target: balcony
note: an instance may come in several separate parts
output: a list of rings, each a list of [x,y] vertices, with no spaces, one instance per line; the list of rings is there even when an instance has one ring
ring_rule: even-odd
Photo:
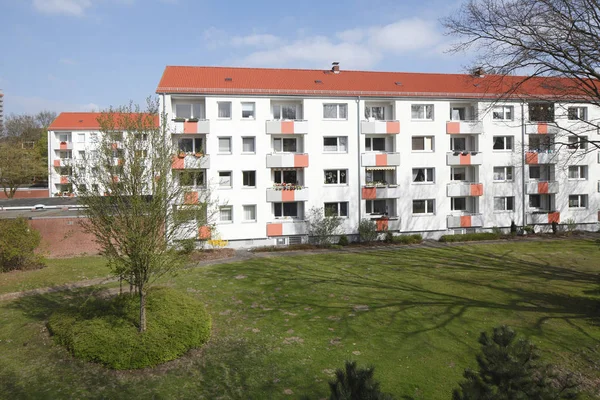
[[[371,218],[371,220],[376,222],[377,232],[394,231],[400,231],[400,218],[396,217],[381,217],[379,218]]]
[[[527,213],[527,224],[531,225],[536,224],[550,224],[553,222],[560,223],[560,213],[553,211],[543,211],[539,212]]]
[[[398,198],[402,196],[402,190],[396,185],[382,185],[378,186],[366,186],[362,188],[362,200],[385,199],[394,199]]]
[[[447,121],[446,126],[446,134],[483,134],[483,122],[479,120],[474,120],[472,121]]]
[[[60,184],[68,184],[70,181],[70,176],[68,175],[61,175],[60,178]]]
[[[483,227],[483,216],[480,214],[466,214],[462,215],[447,215],[447,226],[449,229],[460,228]]]
[[[558,134],[560,130],[557,126],[553,125],[549,125],[548,123],[545,122],[529,123],[525,125],[525,134]]]
[[[59,150],[72,150],[73,148],[73,143],[71,142],[60,142],[59,146]]]
[[[266,202],[289,202],[304,201],[308,201],[310,193],[308,188],[294,185],[294,186],[283,187],[279,187],[267,188],[266,193]]]
[[[275,153],[273,154],[267,154],[266,159],[266,164],[267,168],[305,168],[309,166],[309,154],[293,153]]]
[[[534,182],[530,182],[526,184],[526,194],[555,194],[559,192],[559,183],[556,181],[536,181]]]
[[[185,155],[185,157],[183,158],[176,156],[173,157],[172,168],[177,170],[186,169],[210,169],[210,155],[204,155],[200,157],[196,157],[195,155]]]
[[[302,220],[282,220],[279,222],[267,223],[266,228],[266,233],[268,237],[286,236],[293,235],[306,235],[307,231],[306,222]]]
[[[210,121],[205,119],[197,120],[183,120],[175,119],[174,122],[175,127],[174,134],[209,134],[210,130]]]
[[[69,166],[71,162],[71,159],[63,158],[59,159],[54,159],[53,162],[53,166],[56,167],[62,167]]]
[[[447,197],[461,197],[472,196],[474,197],[483,195],[483,184],[479,183],[463,182],[459,182],[455,183],[451,183],[447,185]]]
[[[308,121],[304,120],[273,120],[269,121],[266,121],[266,134],[308,134]]]
[[[558,152],[526,152],[525,158],[526,164],[533,164],[531,165],[540,164],[556,164],[558,160]]]
[[[361,121],[361,134],[400,134],[400,121]]]
[[[471,152],[465,151],[467,152],[447,152],[447,165],[481,165],[483,161],[483,157],[482,153],[478,152],[471,151]]]
[[[361,167],[374,167],[379,166],[383,167],[388,166],[400,166],[400,153],[362,153],[361,156]]]

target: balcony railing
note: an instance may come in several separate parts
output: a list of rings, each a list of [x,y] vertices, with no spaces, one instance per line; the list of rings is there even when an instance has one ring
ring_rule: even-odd
[[[308,134],[308,121],[304,120],[273,120],[269,121],[266,121],[266,134]]]
[[[483,184],[479,183],[463,182],[457,182],[453,183],[449,183],[447,186],[447,196],[450,197],[481,196],[483,195]]]
[[[447,215],[447,225],[448,229],[461,228],[480,227],[483,226],[483,216],[480,214],[465,213],[461,215]]]
[[[210,134],[210,121],[205,119],[174,119],[175,128],[174,133],[177,134]]]
[[[556,164],[558,160],[558,152],[551,151],[545,152],[541,152],[527,151],[525,159],[527,164],[533,164],[531,165],[540,164]]]
[[[479,120],[465,120],[463,121],[447,121],[446,126],[446,130],[447,134],[479,134],[483,133],[483,122]]]
[[[291,220],[280,220],[277,222],[267,223],[266,228],[266,233],[268,237],[272,237],[294,235],[307,235],[307,229],[306,222],[302,220]]]
[[[183,157],[179,155],[173,156],[172,169],[180,170],[181,169],[210,169],[210,156],[205,154],[199,157],[195,155],[189,154],[183,155]]]
[[[483,161],[483,157],[482,153],[473,151],[464,151],[460,152],[457,151],[453,152],[447,152],[447,165],[481,165]]]
[[[62,150],[72,150],[73,148],[73,143],[71,142],[60,142],[59,145],[59,149]]]
[[[526,194],[555,194],[559,192],[559,183],[556,181],[533,181],[535,182],[530,182],[526,184]]]
[[[361,153],[361,166],[366,167],[375,167],[379,166],[383,167],[388,166],[400,166],[400,153],[396,153],[386,152],[377,153],[373,152],[374,153]]]
[[[304,153],[274,153],[272,154],[267,154],[266,159],[266,164],[267,168],[305,168],[309,166],[309,155]]]
[[[527,214],[527,223],[531,225],[532,224],[550,224],[553,222],[560,223],[560,212],[547,210],[549,211],[542,211],[532,212]]]
[[[376,225],[376,229],[378,232],[393,231],[400,231],[400,217],[391,217],[383,216],[385,217],[371,218],[372,221],[375,221]]]
[[[400,134],[400,121],[361,121],[361,134]]]
[[[391,199],[400,198],[402,195],[402,191],[398,185],[378,184],[380,185],[367,185],[362,188],[362,200],[383,199]]]
[[[557,126],[551,123],[551,124],[544,122],[532,122],[525,125],[525,134],[558,134],[560,130]]]
[[[308,201],[310,193],[308,188],[298,185],[290,185],[288,186],[275,186],[272,188],[267,188],[266,193],[266,198],[267,202],[289,202],[304,201]]]

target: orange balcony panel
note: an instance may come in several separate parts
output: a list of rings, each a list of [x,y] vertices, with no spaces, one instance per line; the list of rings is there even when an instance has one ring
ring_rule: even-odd
[[[388,230],[388,219],[386,218],[381,218],[383,219],[378,219],[376,222],[377,227],[377,231],[379,232]]]
[[[308,154],[295,154],[294,157],[294,167],[297,168],[303,168],[308,167],[309,163],[308,160]]]
[[[61,176],[60,179],[60,184],[68,184],[68,177],[66,176]]]
[[[548,194],[549,192],[549,187],[548,182],[539,182],[538,185],[538,193],[541,194]]]
[[[280,223],[268,223],[267,226],[267,236],[282,236],[283,232],[283,225]]]
[[[471,165],[471,154],[461,154],[460,157],[460,165]]]
[[[184,204],[197,204],[198,202],[198,193],[197,191],[194,191],[190,192],[186,192],[184,195]]]
[[[173,157],[172,165],[172,169],[177,169],[175,170],[184,169],[184,159],[176,156]]]
[[[460,219],[460,226],[464,228],[467,228],[472,226],[471,216],[461,216]]]
[[[558,212],[553,212],[548,214],[548,223],[550,224],[554,222],[559,223],[560,223],[560,213]]]
[[[387,121],[386,126],[386,133],[389,134],[399,134],[400,132],[400,122],[398,121]]]
[[[67,150],[68,148],[68,147],[67,143],[63,142],[61,142],[60,145],[60,150]]]
[[[211,230],[209,226],[203,226],[199,227],[199,239],[204,240],[210,239],[211,237]]]
[[[446,131],[447,129],[447,134],[459,134],[460,132],[460,122],[447,122]]]
[[[527,152],[526,155],[526,164],[538,164],[538,154],[535,152]]]
[[[187,121],[185,122],[184,123],[184,134],[194,134],[198,133],[198,122],[192,121]]]
[[[284,134],[293,134],[295,133],[294,126],[294,121],[282,121],[281,124],[281,133]]]
[[[376,154],[376,166],[386,166],[388,165],[387,158],[387,154]]]
[[[61,161],[62,160],[54,160],[53,164],[55,168],[56,167],[60,167]]]
[[[295,190],[283,190],[282,193],[282,202],[294,202],[295,200]]]
[[[375,187],[369,188],[366,187],[362,188],[362,198],[366,200],[376,199],[376,189]]]
[[[548,134],[548,127],[547,123],[538,123],[538,134]]]
[[[471,184],[470,187],[470,196],[482,196],[483,194],[483,184],[479,183],[481,184]]]

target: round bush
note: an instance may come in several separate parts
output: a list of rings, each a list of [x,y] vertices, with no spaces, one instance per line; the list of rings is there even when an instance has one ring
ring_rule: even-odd
[[[148,291],[147,300],[147,330],[143,333],[138,333],[139,313],[139,297],[127,295],[117,296],[111,299],[89,298],[82,304],[71,309],[57,311],[49,318],[48,327],[56,342],[65,346],[75,357],[88,361],[100,363],[114,369],[135,369],[154,366],[178,358],[189,350],[203,345],[210,338],[211,321],[202,303],[189,295],[166,288],[154,288]]]

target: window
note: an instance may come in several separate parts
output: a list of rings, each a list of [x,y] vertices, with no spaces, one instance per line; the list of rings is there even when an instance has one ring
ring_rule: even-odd
[[[325,180],[325,184],[347,184],[347,170],[325,170],[324,173]]]
[[[77,142],[80,143],[85,143],[85,133],[78,133],[77,136]]]
[[[576,150],[579,149],[583,150],[587,150],[587,140],[588,142],[587,136],[576,136],[572,135],[568,137],[568,148],[572,150]]]
[[[366,182],[367,184],[380,183],[388,184],[388,180],[386,174],[386,170],[371,169],[367,169],[366,172]],[[392,175],[395,175],[395,171],[394,174]]]
[[[492,116],[493,120],[498,121],[508,121],[513,120],[514,116],[514,110],[513,106],[497,106],[492,109]]]
[[[231,177],[232,175],[231,171],[219,171],[219,187],[222,188],[231,188],[232,186],[232,181]]]
[[[433,151],[434,147],[433,149],[434,137],[432,136],[413,136],[412,139],[412,150],[415,151]]]
[[[231,154],[232,150],[231,145],[231,138],[229,137],[220,137],[218,138],[219,148],[219,153],[226,153]]]
[[[514,197],[494,197],[494,211],[514,211]]]
[[[243,137],[242,140],[242,152],[245,153],[255,153],[255,137]]]
[[[182,151],[186,153],[191,153],[202,152],[204,151],[203,138],[182,138],[178,140],[178,147],[179,151]]]
[[[204,119],[204,114],[203,105],[200,103],[196,103],[192,104],[175,104],[175,117],[179,118],[192,119],[190,118]]]
[[[297,170],[275,170],[273,174],[274,183],[285,183],[294,184],[294,185],[298,184],[297,174]]]
[[[534,194],[536,195],[529,195],[529,207],[532,208],[540,208],[541,206],[541,196],[538,194]]]
[[[59,158],[62,159],[71,159],[72,157],[72,152],[70,151],[60,151],[59,154]]]
[[[347,110],[348,104],[323,104],[323,119],[347,119]]]
[[[282,105],[273,105],[273,118],[276,120],[295,120],[300,118],[299,113],[300,115],[298,108],[301,106],[297,105],[286,105],[280,104]]]
[[[256,222],[256,205],[243,205],[243,221],[246,222]]]
[[[554,103],[528,103],[529,121],[536,122],[554,122]]]
[[[412,104],[411,107],[411,118],[414,120],[434,120],[434,104]]]
[[[330,203],[324,203],[324,210],[325,216],[348,217],[348,202],[334,202]]]
[[[587,208],[587,195],[569,195],[569,208]]]
[[[529,178],[535,180],[539,180],[541,177],[541,170],[540,166],[529,166]]]
[[[59,134],[58,137],[60,142],[70,142],[71,140],[71,135],[70,133],[67,133],[63,134]]]
[[[298,143],[296,138],[273,138],[273,148],[275,152],[290,152],[295,153],[298,149]]]
[[[79,152],[78,150],[78,158],[81,159],[85,159],[85,156],[86,154],[84,150],[80,150]]]
[[[568,178],[572,180],[586,180],[587,178],[587,166],[569,166],[568,169]]]
[[[243,186],[246,187],[256,187],[256,171],[242,171],[243,179]]]
[[[413,168],[412,172],[412,176],[413,182],[434,182],[434,168]]]
[[[225,119],[231,119],[231,102],[218,102],[218,118]]]
[[[243,102],[241,103],[242,109],[242,118],[245,119],[255,119],[255,103],[253,102]]]
[[[512,181],[513,179],[513,167],[509,166],[505,166],[507,167],[494,167],[493,169],[493,173],[494,181]]]
[[[494,136],[493,139],[493,150],[513,150],[513,136]]]
[[[587,119],[587,107],[569,107],[568,110],[568,120],[581,120],[586,121]]]
[[[387,209],[386,200],[381,199],[383,200],[366,200],[366,213],[369,214],[382,215],[386,215],[387,213]]]
[[[195,186],[200,187],[205,186],[205,170],[186,170],[179,172],[175,172],[179,178],[179,184],[182,186]]]
[[[98,134],[96,133],[90,133],[90,142],[95,143],[99,142],[98,141]]]
[[[451,200],[451,211],[466,211],[467,209],[467,202],[466,197],[452,197]]]
[[[385,120],[385,107],[383,106],[366,106],[365,109],[365,117],[366,119]]]
[[[298,217],[298,202],[286,202],[284,203],[273,203],[274,215],[277,218],[287,217],[296,218]]]
[[[463,137],[451,137],[450,140],[450,147],[452,151],[466,151],[467,149],[467,139]]]
[[[467,171],[465,167],[451,167],[451,175],[450,180],[453,181],[466,181],[467,179]]]
[[[341,136],[337,137],[323,137],[323,152],[336,152],[347,153],[347,136]]]
[[[413,200],[413,214],[433,214],[435,211],[435,204],[433,199],[428,199],[426,200]]]
[[[220,222],[233,222],[232,207],[230,206],[222,206],[220,207],[219,208],[219,218]]]
[[[365,139],[365,147],[366,151],[386,151],[386,138],[368,137],[366,138]]]

